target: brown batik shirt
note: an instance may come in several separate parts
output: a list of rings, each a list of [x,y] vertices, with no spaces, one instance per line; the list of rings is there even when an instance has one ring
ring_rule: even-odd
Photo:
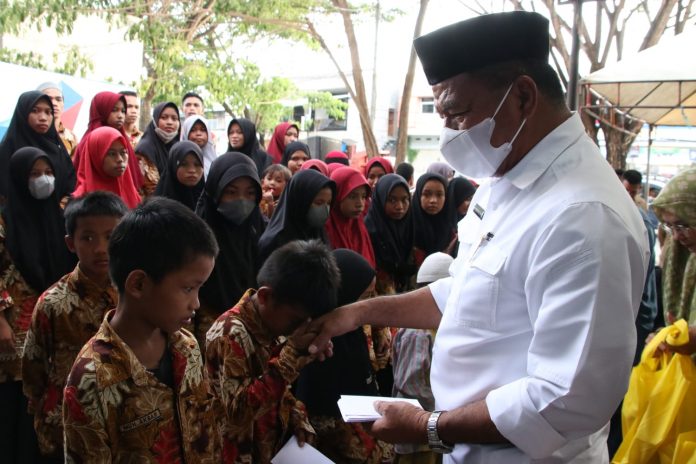
[[[165,463],[220,463],[214,424],[212,398],[204,372],[197,343],[191,334],[183,329],[169,335],[169,348],[173,373],[173,389],[162,383],[140,362],[132,351],[115,332],[109,323],[114,312],[110,311],[98,331],[82,349],[72,368],[64,391],[63,412],[66,462],[105,463],[112,462]]]
[[[160,175],[156,165],[148,158],[142,154],[136,153],[139,164],[143,178],[143,181],[140,193],[143,198],[153,195],[160,180]]]
[[[309,423],[304,405],[291,394],[290,386],[298,376],[299,369],[309,361],[308,356],[301,356],[296,349],[282,339],[273,337],[263,323],[251,299],[255,291],[249,289],[236,306],[223,313],[208,331],[206,345],[206,365],[215,395],[225,415],[220,419],[223,456],[224,463],[245,463],[267,464],[288,438],[299,429],[314,434],[313,429]]]
[[[21,355],[27,330],[30,324],[34,307],[39,296],[38,292],[28,285],[14,264],[5,244],[5,233],[4,224],[0,218],[0,309],[13,331],[15,339],[15,349],[11,352],[0,352],[0,383],[15,381],[21,381]]]
[[[116,306],[118,296],[115,288],[111,285],[103,287],[91,280],[81,272],[78,265],[72,272],[66,275],[43,293],[36,304],[29,329],[27,333],[22,360],[22,375],[24,392],[29,400],[29,412],[34,414],[34,425],[37,435],[41,453],[48,456],[61,456],[63,452],[63,437],[62,414],[63,389],[72,366],[79,352],[86,342],[97,332],[107,310]]]

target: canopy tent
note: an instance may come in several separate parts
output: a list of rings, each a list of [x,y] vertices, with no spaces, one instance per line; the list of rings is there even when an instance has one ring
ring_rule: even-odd
[[[690,126],[696,124],[696,60],[692,59],[691,54],[696,42],[696,29],[691,29],[676,36],[664,37],[660,43],[612,65],[599,70],[580,80],[583,92],[583,108],[599,115],[602,109],[611,108],[652,125]],[[592,96],[599,97],[599,103],[592,103]]]
[[[692,49],[696,44],[696,29],[691,28],[676,36],[664,37],[659,44],[639,52],[621,61],[592,73],[581,80],[581,110],[619,130],[626,130],[616,124],[616,116],[635,119],[649,125],[648,144],[648,154],[644,193],[647,200],[650,171],[650,158],[653,128],[657,126],[692,126],[696,124],[696,61],[691,58]]]

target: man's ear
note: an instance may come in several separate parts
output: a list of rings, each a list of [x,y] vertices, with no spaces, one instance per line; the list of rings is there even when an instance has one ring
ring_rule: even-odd
[[[67,247],[71,253],[76,253],[75,247],[74,244],[74,239],[73,237],[69,235],[65,235],[64,239]]]
[[[150,277],[142,270],[134,270],[126,276],[125,287],[125,293],[135,298],[140,298],[148,291],[152,284]]]
[[[532,78],[526,75],[521,75],[515,80],[514,89],[519,101],[518,109],[521,114],[521,119],[528,118],[534,114],[538,106],[539,90],[536,84]]]

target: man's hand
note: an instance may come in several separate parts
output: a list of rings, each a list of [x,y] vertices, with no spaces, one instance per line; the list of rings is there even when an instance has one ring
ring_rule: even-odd
[[[313,321],[310,325],[308,332],[313,332],[316,336],[308,348],[309,353],[315,355],[319,360],[323,360],[333,355],[332,348],[331,339],[336,336],[342,335],[351,331],[358,327],[350,305],[345,307],[339,308]]]
[[[5,318],[4,314],[0,314],[0,353],[13,353],[16,351],[15,344],[15,338],[14,333],[11,327]]]
[[[431,413],[406,402],[393,402],[375,401],[375,409],[382,417],[373,423],[371,430],[373,435],[379,439],[391,443],[404,443],[425,444],[428,442],[427,437],[427,422]]]

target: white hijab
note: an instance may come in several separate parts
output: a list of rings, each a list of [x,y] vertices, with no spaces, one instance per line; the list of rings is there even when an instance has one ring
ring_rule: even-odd
[[[184,120],[181,133],[181,140],[187,140],[190,132],[194,124],[198,121],[202,122],[204,125],[208,134],[208,143],[201,150],[203,154],[204,168],[204,174],[207,179],[209,169],[212,162],[218,157],[214,146],[212,143],[212,139],[213,135],[210,129],[207,119],[199,115],[191,115]]]

